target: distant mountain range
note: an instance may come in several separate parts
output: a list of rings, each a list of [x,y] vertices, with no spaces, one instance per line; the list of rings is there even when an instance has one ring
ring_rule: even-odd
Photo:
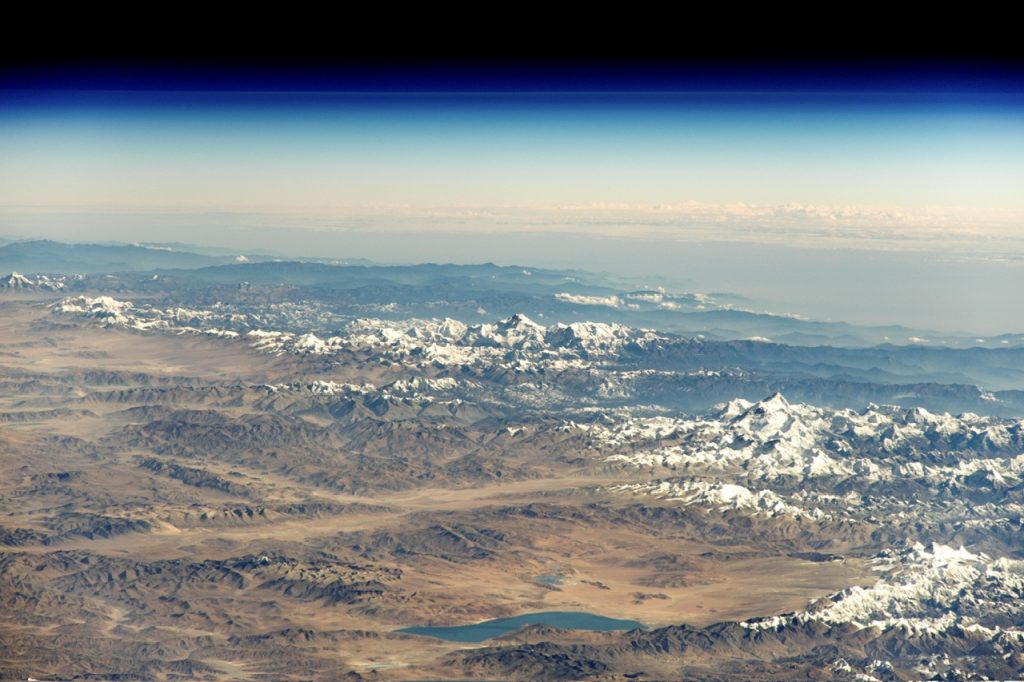
[[[72,244],[46,240],[11,243],[0,247],[0,270],[30,273],[94,274],[149,270],[157,268],[196,268],[225,263],[235,262],[236,256],[211,256],[165,247],[155,247],[139,245],[118,245]]]
[[[70,276],[67,292],[138,293],[188,298],[195,289],[221,286],[263,291],[273,288],[274,296],[328,305],[338,317],[371,316],[392,319],[453,317],[467,322],[483,322],[522,313],[545,323],[589,321],[657,329],[680,334],[722,340],[748,340],[799,346],[863,347],[880,345],[1002,348],[1024,346],[1024,333],[988,336],[942,333],[899,326],[869,326],[814,320],[747,309],[744,298],[730,294],[637,289],[634,284],[606,274],[493,264],[449,264],[381,265],[358,259],[341,261],[330,259],[280,260],[265,254],[236,254],[184,244],[74,244],[43,240],[14,242],[0,246],[0,273],[20,273],[17,283],[11,274],[1,288],[23,290],[64,288],[53,284]]]

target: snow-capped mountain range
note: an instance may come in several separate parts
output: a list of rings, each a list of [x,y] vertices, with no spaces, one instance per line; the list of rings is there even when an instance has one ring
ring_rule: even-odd
[[[67,277],[63,276],[50,276],[43,274],[36,275],[32,278],[15,271],[7,275],[0,278],[0,289],[15,290],[27,290],[60,291],[64,289],[66,285]]]
[[[636,329],[617,324],[585,322],[544,326],[519,313],[499,322],[469,325],[453,319],[391,321],[372,318],[351,319],[338,334],[322,337],[310,332],[300,334],[258,328],[260,317],[224,309],[159,308],[145,304],[139,305],[105,296],[91,298],[81,296],[63,299],[52,306],[55,312],[89,319],[101,324],[145,331],[160,330],[228,336],[243,336],[254,347],[265,352],[328,356],[342,352],[371,351],[392,361],[444,365],[472,364],[476,362],[515,360],[562,364],[576,360],[578,367],[585,367],[584,360],[615,354],[628,344],[644,345],[666,338],[652,331]]]
[[[494,321],[470,323],[450,318],[392,320],[369,317],[339,319],[303,302],[221,303],[184,307],[104,296],[76,296],[51,304],[51,320],[58,324],[110,327],[146,334],[197,334],[259,354],[298,377],[237,388],[236,400],[263,411],[325,424],[315,438],[336,437],[346,425],[359,424],[373,445],[407,422],[417,434],[436,428],[472,450],[452,471],[483,470],[489,456],[504,466],[526,451],[545,467],[555,460],[602,479],[585,489],[597,499],[587,511],[617,519],[634,512],[643,522],[686,525],[728,539],[737,554],[755,545],[792,558],[863,565],[875,578],[813,601],[801,610],[732,622],[750,647],[770,639],[809,638],[837,676],[866,679],[893,677],[893,665],[917,665],[921,677],[954,669],[938,656],[988,656],[1012,663],[1024,653],[1024,420],[1014,401],[1018,391],[939,381],[949,370],[922,349],[901,355],[885,347],[856,354],[840,349],[793,349],[754,340],[723,342],[606,322],[582,321],[543,324],[520,313]],[[1014,374],[1015,351],[982,350],[960,354],[966,372]],[[856,666],[826,647],[835,642],[863,654]],[[903,372],[928,374],[934,381],[897,382]],[[992,411],[944,408],[965,403]]]
[[[894,630],[906,635],[923,635],[940,636],[952,630],[969,633],[998,647],[1019,648],[1024,641],[1024,631],[1021,627],[1021,603],[1024,598],[1024,561],[989,556],[937,543],[927,547],[919,542],[902,549],[885,552],[875,559],[876,569],[880,574],[879,581],[868,587],[855,586],[815,602],[802,612],[746,621],[741,625],[754,630],[780,630],[811,621],[816,621],[832,625],[849,624],[861,629],[872,628],[883,632]]]
[[[611,445],[628,442],[640,445],[639,450],[609,456],[609,461],[636,466],[742,471],[750,479],[769,480],[785,476],[804,480],[824,477],[873,481],[892,478],[925,480],[933,484],[971,480],[1002,488],[1012,485],[1024,470],[1024,420],[1004,420],[967,413],[959,415],[934,414],[920,407],[908,409],[872,405],[862,411],[829,409],[802,404],[791,404],[779,393],[753,404],[737,398],[706,417],[675,419],[634,419],[610,428],[599,424],[588,427],[595,437]],[[970,452],[975,459],[966,462],[955,453]],[[657,443],[654,447],[642,448],[644,441]]]

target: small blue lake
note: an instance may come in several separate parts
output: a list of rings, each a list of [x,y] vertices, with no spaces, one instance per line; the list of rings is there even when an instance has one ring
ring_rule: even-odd
[[[402,633],[435,637],[451,641],[466,642],[479,642],[512,632],[525,625],[542,624],[557,628],[601,631],[628,630],[645,627],[640,623],[632,620],[615,619],[585,612],[559,612],[555,611],[520,615],[515,617],[496,619],[470,625],[433,627],[427,626],[410,627],[397,630]]]
[[[561,585],[565,582],[565,577],[560,575],[538,575],[533,578],[536,583],[553,587]]]

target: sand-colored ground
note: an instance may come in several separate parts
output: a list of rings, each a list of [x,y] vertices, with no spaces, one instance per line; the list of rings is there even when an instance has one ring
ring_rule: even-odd
[[[30,572],[1,586],[7,601],[35,609],[31,618],[2,618],[4,633],[46,641],[69,627],[72,639],[45,645],[60,652],[42,672],[57,673],[67,665],[82,673],[88,665],[67,647],[84,646],[84,632],[113,644],[122,641],[175,641],[173,659],[196,650],[212,679],[249,679],[262,664],[241,654],[241,638],[297,628],[310,634],[277,655],[336,659],[340,668],[378,672],[388,679],[414,679],[430,672],[445,652],[465,647],[423,637],[389,637],[394,629],[413,624],[456,624],[537,611],[576,610],[635,620],[652,627],[686,623],[696,626],[799,610],[816,598],[874,578],[862,560],[811,561],[788,555],[782,544],[747,529],[728,545],[700,536],[699,523],[728,527],[730,518],[716,510],[694,520],[651,522],[630,519],[637,500],[608,492],[606,487],[649,476],[589,466],[551,464],[551,453],[527,452],[520,455],[544,475],[520,480],[424,481],[356,494],[301,483],[288,465],[289,449],[275,449],[274,465],[211,452],[199,458],[118,440],[129,419],[118,414],[134,405],[82,401],[91,392],[132,387],[131,375],[182,381],[216,386],[303,379],[366,380],[368,370],[333,367],[329,376],[316,375],[308,362],[258,353],[239,341],[52,324],[42,303],[0,301],[0,378],[19,389],[0,393],[0,412],[15,415],[61,408],[91,412],[0,423],[0,464],[7,473],[0,485],[0,530],[35,531],[34,538],[0,547],[0,555],[41,561],[56,552],[115,560],[131,566],[161,562],[223,562],[277,552],[307,566],[293,587],[269,587],[251,576],[242,587],[214,581],[201,572],[180,582],[163,582],[167,569],[141,580],[129,569],[109,575],[112,591],[92,583],[80,593],[91,610],[51,596],[60,593],[61,570]],[[381,595],[348,601],[305,595],[318,578],[321,555],[384,581]],[[141,457],[204,471],[219,481],[235,482],[244,493],[194,485],[138,466]],[[94,517],[147,521],[148,529],[81,534],[77,528]],[[199,509],[256,508],[264,515],[198,521]],[[125,373],[117,386],[91,385],[81,376],[88,371]],[[236,418],[252,410],[242,403],[192,406]],[[310,514],[281,509],[310,501],[335,506]],[[557,586],[540,585],[538,575],[561,575]],[[644,504],[675,509],[674,502],[649,499]],[[22,671],[25,657],[6,663]]]

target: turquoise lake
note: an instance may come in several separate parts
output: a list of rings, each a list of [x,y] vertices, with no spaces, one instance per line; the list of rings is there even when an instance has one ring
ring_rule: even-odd
[[[610,618],[585,612],[559,612],[542,612],[507,618],[496,619],[468,625],[431,627],[427,626],[408,627],[397,631],[403,633],[428,636],[459,642],[481,642],[513,631],[525,625],[542,624],[559,628],[601,631],[624,630],[643,628],[642,624],[636,621]]]

